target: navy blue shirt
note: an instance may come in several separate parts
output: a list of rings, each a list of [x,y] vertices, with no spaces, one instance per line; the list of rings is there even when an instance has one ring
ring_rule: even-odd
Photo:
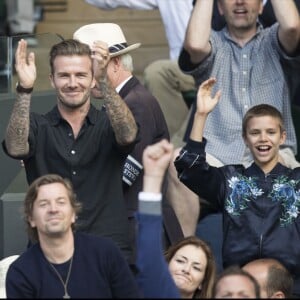
[[[75,236],[75,248],[72,266],[67,287],[67,291],[71,298],[80,298],[84,299],[93,298],[139,298],[140,296],[136,281],[126,261],[118,248],[110,239],[98,237],[78,232]],[[44,255],[40,247],[39,242],[28,249],[16,260],[11,264],[8,270],[6,280],[6,292],[8,298],[62,298],[64,294],[64,289],[63,285]],[[63,263],[61,267],[66,269],[64,273],[68,273],[69,263]],[[58,267],[61,265],[54,265]]]

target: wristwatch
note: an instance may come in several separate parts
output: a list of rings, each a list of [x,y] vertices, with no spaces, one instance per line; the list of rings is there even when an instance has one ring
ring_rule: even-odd
[[[21,86],[19,82],[17,82],[16,85],[16,89],[17,93],[24,93],[28,94],[32,93],[33,89],[33,87],[29,88],[25,88]]]

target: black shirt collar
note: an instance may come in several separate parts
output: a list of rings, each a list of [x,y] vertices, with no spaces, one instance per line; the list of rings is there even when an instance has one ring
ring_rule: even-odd
[[[49,121],[52,126],[55,126],[59,124],[63,119],[58,109],[57,104],[50,112],[45,115],[49,118]],[[96,122],[97,114],[97,110],[91,103],[90,108],[86,117],[86,120],[90,123],[94,125]]]

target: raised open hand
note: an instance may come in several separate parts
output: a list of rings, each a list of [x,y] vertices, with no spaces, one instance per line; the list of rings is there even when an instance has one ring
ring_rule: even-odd
[[[18,80],[21,86],[25,88],[32,88],[36,79],[37,73],[36,74],[35,56],[33,52],[30,52],[27,56],[27,42],[23,39],[22,39],[18,42],[18,46],[16,50],[15,57],[15,68],[18,76]]]
[[[209,78],[209,79],[203,82],[199,87],[197,94],[197,113],[200,114],[207,114],[212,111],[217,104],[221,96],[221,92],[219,91],[218,90],[213,98],[212,93],[212,89],[215,83],[216,83],[216,79],[214,78]]]

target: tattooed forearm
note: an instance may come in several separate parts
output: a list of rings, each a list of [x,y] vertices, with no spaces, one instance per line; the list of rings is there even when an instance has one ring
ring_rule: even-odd
[[[31,94],[27,94],[17,94],[17,98],[12,111],[6,131],[5,142],[6,147],[9,154],[15,156],[19,156],[27,154],[29,150],[28,138],[29,132],[29,116],[30,106]]]
[[[117,141],[120,145],[125,145],[135,140],[138,131],[136,123],[132,113],[125,102],[114,89],[113,89],[108,81],[102,80],[99,87],[104,97],[104,102],[106,109],[108,115],[115,133]]]

